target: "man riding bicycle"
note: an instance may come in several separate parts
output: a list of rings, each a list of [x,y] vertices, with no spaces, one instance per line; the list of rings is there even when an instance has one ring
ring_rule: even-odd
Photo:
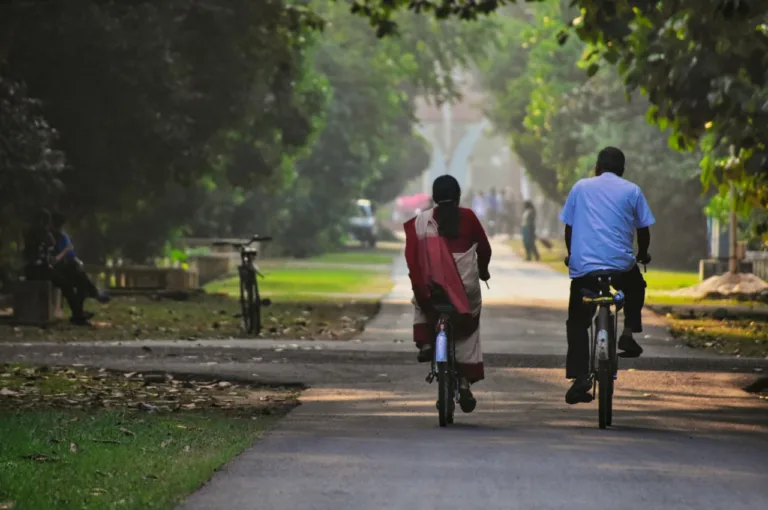
[[[568,349],[566,363],[566,378],[575,380],[564,398],[568,404],[586,403],[592,400],[591,390],[588,330],[594,313],[593,307],[582,303],[582,289],[599,290],[596,279],[588,276],[595,271],[614,271],[620,274],[612,279],[612,286],[625,293],[624,328],[618,342],[619,356],[627,358],[639,357],[643,350],[633,337],[633,333],[642,332],[641,311],[644,303],[646,283],[636,263],[649,263],[650,226],[656,222],[640,187],[624,179],[625,155],[618,148],[606,147],[599,153],[595,169],[596,176],[578,181],[571,190],[559,218],[565,225],[565,240],[568,252],[566,260],[571,281],[567,326]],[[634,255],[634,232],[637,231],[638,255]]]

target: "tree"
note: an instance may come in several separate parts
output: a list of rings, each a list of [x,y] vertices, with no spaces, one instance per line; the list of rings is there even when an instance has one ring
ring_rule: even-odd
[[[764,71],[768,65],[768,3],[761,0],[679,0],[674,2],[639,0],[573,0],[566,3],[579,9],[560,35],[561,42],[566,41],[571,30],[593,47],[584,55],[588,76],[596,73],[602,62],[616,65],[628,91],[641,90],[650,100],[649,118],[663,130],[670,128],[670,144],[678,150],[691,150],[699,145],[704,155],[702,179],[705,185],[713,183],[735,183],[745,202],[765,209],[768,205],[768,77]],[[351,10],[368,18],[381,37],[397,31],[396,12],[408,9],[429,14],[441,19],[454,17],[471,20],[498,10],[514,1],[493,0],[478,2],[455,0],[354,0]],[[732,146],[737,157],[727,157]]]
[[[312,91],[296,91],[294,86],[304,68],[302,52],[310,41],[304,37],[318,21],[304,10],[278,1],[170,0],[166,2],[98,0],[83,0],[76,2],[19,2],[4,8],[3,25],[12,29],[1,73],[25,81],[33,97],[41,98],[46,119],[60,132],[59,146],[70,164],[60,177],[66,187],[59,204],[79,225],[78,243],[87,247],[81,251],[85,256],[121,252],[137,259],[148,256],[183,219],[167,217],[163,202],[179,186],[190,189],[211,172],[226,172],[234,182],[252,184],[275,171],[275,155],[303,145],[313,130],[308,119],[317,113]],[[258,149],[264,164],[245,167],[228,164],[240,144]],[[126,252],[126,230],[147,222],[157,228],[136,231],[137,235],[154,236],[143,243],[134,241]],[[165,212],[150,221],[153,210]]]
[[[654,228],[654,259],[666,267],[692,267],[706,252],[706,224],[702,211],[705,201],[701,196],[699,155],[677,152],[667,146],[667,135],[646,122],[647,99],[634,93],[628,102],[623,84],[615,74],[601,71],[589,79],[578,64],[580,55],[589,50],[585,44],[574,38],[561,47],[556,40],[562,12],[556,4],[548,4],[524,11],[517,9],[501,20],[501,45],[480,67],[483,82],[492,102],[489,113],[497,128],[508,135],[513,148],[519,155],[531,177],[550,198],[562,203],[576,180],[591,175],[598,150],[608,145],[619,146],[627,156],[627,177],[642,187],[659,222]]]
[[[49,204],[61,190],[60,175],[65,168],[63,154],[55,148],[57,134],[41,115],[40,102],[29,97],[23,84],[0,77],[0,288],[12,275],[15,255],[21,245],[23,230],[36,210]]]
[[[327,28],[316,40],[309,55],[313,65],[312,70],[327,86],[327,104],[314,139],[304,154],[289,161],[287,170],[288,178],[272,186],[246,190],[241,203],[230,213],[234,232],[273,232],[285,254],[304,257],[337,245],[343,236],[346,220],[357,198],[366,197],[382,203],[393,199],[409,181],[418,176],[428,165],[429,154],[424,141],[415,131],[415,96],[423,94],[439,102],[455,96],[449,70],[469,62],[470,56],[484,50],[476,42],[475,33],[478,28],[457,23],[440,23],[410,14],[404,16],[400,22],[415,29],[402,36],[379,42],[362,19],[350,15],[344,6],[318,1],[311,6],[324,18]]]

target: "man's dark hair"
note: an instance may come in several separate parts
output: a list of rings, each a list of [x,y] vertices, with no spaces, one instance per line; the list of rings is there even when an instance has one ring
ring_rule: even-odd
[[[50,212],[46,209],[39,209],[35,214],[33,219],[35,226],[40,227],[48,227],[51,222],[51,216]]]
[[[624,174],[625,158],[623,153],[620,149],[613,147],[607,147],[600,151],[597,159],[596,168],[599,173],[606,172],[610,172],[620,176]]]

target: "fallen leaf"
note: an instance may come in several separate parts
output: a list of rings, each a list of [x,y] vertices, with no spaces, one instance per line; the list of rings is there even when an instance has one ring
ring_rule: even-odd
[[[97,496],[103,495],[107,493],[106,489],[100,488],[91,488],[89,492],[90,492],[92,495]]]
[[[173,441],[173,439],[167,439],[160,443],[161,448],[165,448],[170,445]]]
[[[191,450],[190,446],[186,445],[186,447],[185,445],[182,451],[185,453],[191,452],[189,451]]]
[[[125,428],[121,427],[120,427],[119,431],[124,435],[132,437],[135,437],[136,435],[135,433]]]
[[[33,460],[37,462],[55,462],[59,460],[57,457],[51,457],[43,454],[37,453],[33,453],[22,457],[27,460]]]
[[[17,392],[4,387],[5,388],[0,389],[0,396],[18,396],[21,394]]]
[[[5,502],[0,502],[0,510],[13,510],[16,506],[16,502],[14,501],[7,501]]]
[[[233,385],[229,382],[225,381],[222,381],[218,383],[218,387],[222,389],[227,388],[232,386]]]
[[[72,442],[71,442],[69,446],[69,451],[72,453],[78,453],[79,449],[78,445],[76,443]]]

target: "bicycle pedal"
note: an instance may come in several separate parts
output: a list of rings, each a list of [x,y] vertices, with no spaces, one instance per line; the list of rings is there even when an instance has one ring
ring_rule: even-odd
[[[425,379],[427,383],[431,384],[435,378],[435,374],[433,373],[429,373]]]

